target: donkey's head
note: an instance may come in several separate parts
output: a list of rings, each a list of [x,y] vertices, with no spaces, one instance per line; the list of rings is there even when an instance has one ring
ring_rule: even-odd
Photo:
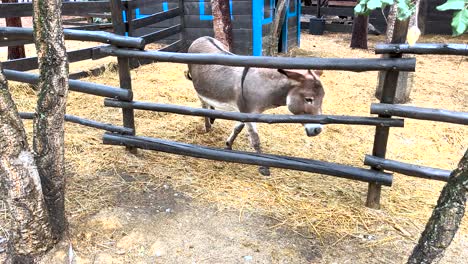
[[[287,106],[290,112],[296,115],[302,114],[321,115],[322,113],[322,103],[325,93],[319,78],[323,71],[301,70],[286,70],[278,69],[279,72],[287,76],[290,81],[291,87],[287,96],[286,101]],[[304,124],[307,136],[315,136],[321,133],[322,129],[322,124]]]

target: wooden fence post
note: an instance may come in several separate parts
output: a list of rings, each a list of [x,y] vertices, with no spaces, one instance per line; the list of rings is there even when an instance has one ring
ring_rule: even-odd
[[[187,50],[188,50],[188,43],[186,43],[186,39],[185,20],[185,11],[184,0],[179,0],[178,3],[179,7],[181,10],[180,17],[181,21],[180,23],[182,26],[182,30],[180,34],[181,38],[181,42],[180,49],[183,53],[184,52]]]
[[[123,19],[123,10],[126,13],[127,19],[132,17],[129,10],[125,9],[123,5],[121,0],[111,0],[110,3],[112,17],[112,21],[114,29],[114,34],[124,35],[127,31],[128,27],[128,23],[126,24]],[[121,88],[131,90],[132,88],[131,82],[130,67],[130,58],[117,57],[120,85]],[[134,109],[122,109],[123,117],[123,126],[127,128],[133,129],[135,135],[134,113]],[[135,154],[137,151],[137,149],[132,147],[127,147],[127,150]]]
[[[396,91],[398,83],[399,71],[395,70],[390,70],[386,72],[383,85],[382,94],[380,101],[382,103],[393,104],[395,99]],[[385,158],[388,139],[389,131],[389,127],[376,127],[375,138],[374,136],[373,156]],[[378,209],[380,208],[381,184],[375,183],[369,183],[367,197],[366,206],[371,208]],[[406,36],[408,27],[409,19],[403,21],[396,20],[391,44],[404,43]],[[403,54],[390,54],[389,58],[401,58]],[[381,171],[381,169],[372,166],[372,169]],[[379,115],[379,117],[391,117],[388,115]]]

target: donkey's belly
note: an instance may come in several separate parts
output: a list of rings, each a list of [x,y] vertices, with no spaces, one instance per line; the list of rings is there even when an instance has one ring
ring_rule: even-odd
[[[199,94],[200,99],[217,110],[230,111],[234,111],[239,112],[239,110],[235,101],[223,102],[218,101],[207,97],[205,97]]]

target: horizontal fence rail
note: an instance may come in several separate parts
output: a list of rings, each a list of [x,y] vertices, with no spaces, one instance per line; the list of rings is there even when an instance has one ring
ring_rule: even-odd
[[[102,23],[100,24],[78,24],[71,28],[69,29],[80,30],[85,30],[92,31],[96,30],[112,29],[113,27],[112,23]]]
[[[34,41],[32,40],[4,40],[0,38],[0,47],[17,46],[25,45],[34,43]]]
[[[367,169],[360,168],[327,162],[306,159],[275,155],[236,151],[212,148],[189,144],[175,142],[159,139],[136,136],[121,135],[106,133],[103,137],[103,144],[128,146],[151,150],[160,151],[174,154],[213,160],[255,165],[265,166],[304,171],[329,175],[367,182],[376,182],[390,187],[392,183],[392,175],[390,174]]]
[[[177,52],[177,51],[181,50],[182,47],[184,42],[182,40],[178,40],[168,45],[163,48],[159,49],[159,51],[173,52]]]
[[[387,59],[383,58],[375,59],[361,59],[339,58],[312,58],[268,57],[255,57],[249,56],[231,55],[192,53],[180,53],[149,51],[142,51],[121,49],[110,47],[105,47],[100,50],[106,54],[120,57],[152,59],[157,61],[166,62],[200,64],[213,64],[246,67],[276,68],[289,69],[312,69],[335,70],[343,70],[360,72],[363,71],[381,71],[385,70],[414,71],[416,62],[415,58],[397,59]]]
[[[64,35],[65,39],[69,40],[73,40],[88,41],[105,43],[128,48],[132,48],[143,49],[146,43],[144,39],[139,37],[130,37],[122,36],[107,32],[103,31],[91,31],[71,29],[64,29]],[[33,40],[33,28],[4,27],[0,27],[0,40],[15,40],[22,39]]]
[[[439,55],[455,55],[468,56],[468,44],[431,44],[420,43],[411,46],[407,44],[377,44],[375,50],[375,54],[398,54],[402,53],[409,54],[416,54]]]
[[[371,113],[374,114],[388,115],[402,117],[424,120],[436,121],[450,123],[460,124],[464,125],[468,125],[468,112],[459,112],[451,111],[440,109],[436,109],[417,107],[400,105],[386,104],[377,104],[373,103],[371,106]]]
[[[178,25],[172,26],[168,28],[151,33],[141,36],[145,41],[147,43],[151,43],[156,41],[161,40],[165,38],[176,34],[181,32],[183,28],[182,27],[179,23]]]
[[[387,170],[407,175],[421,178],[437,180],[442,181],[448,181],[451,173],[450,171],[411,164],[406,163],[377,157],[376,156],[366,155],[364,162],[364,164],[378,168]]]
[[[133,134],[134,130],[129,128],[103,123],[97,121],[86,119],[72,115],[66,114],[65,117],[65,121],[85,126],[104,130],[117,133],[130,135]],[[22,119],[34,119],[35,115],[35,113],[22,112],[19,113]]]
[[[135,29],[151,25],[177,16],[181,15],[182,11],[180,8],[172,8],[174,9],[169,9],[168,11],[156,13],[143,18],[140,18],[132,20],[132,25]]]
[[[79,49],[81,50],[68,51],[67,54],[68,62],[71,63],[85,60],[90,59],[94,59],[92,60],[103,58],[109,56],[100,53],[98,47],[90,47],[92,48]],[[38,69],[38,62],[37,57],[27,57],[29,58],[24,58],[5,61],[1,63],[3,69],[7,69],[21,71],[27,71],[35,69]]]
[[[131,109],[155,111],[195,116],[200,116],[245,122],[276,123],[309,123],[332,124],[366,125],[390,127],[404,127],[404,120],[400,119],[369,117],[340,116],[334,115],[285,115],[244,113],[223,111],[182,106],[176,105],[134,101],[132,102],[125,102],[109,99],[105,99],[104,104],[109,107],[115,107]]]
[[[131,90],[113,87],[94,83],[75,80],[69,79],[69,89],[72,91],[80,92],[99,96],[115,98],[121,100],[132,100],[133,94]],[[4,74],[8,80],[15,81],[32,84],[37,84],[39,81],[39,74],[28,73],[10,70],[4,69]]]

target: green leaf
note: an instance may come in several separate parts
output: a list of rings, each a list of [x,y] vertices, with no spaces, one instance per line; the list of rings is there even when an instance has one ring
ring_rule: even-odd
[[[409,18],[413,13],[415,9],[414,5],[411,1],[405,0],[398,0],[397,17],[398,20],[405,20]]]
[[[465,8],[462,10],[454,13],[454,16],[452,20],[451,27],[452,25],[453,34],[454,36],[458,36],[462,34],[467,30],[468,24],[468,9],[466,8]]]
[[[387,5],[392,5],[394,2],[394,0],[381,0],[385,7]]]
[[[460,10],[464,9],[466,2],[465,4],[465,0],[447,0],[447,2],[441,5],[436,7],[436,9],[440,11],[453,10]]]

